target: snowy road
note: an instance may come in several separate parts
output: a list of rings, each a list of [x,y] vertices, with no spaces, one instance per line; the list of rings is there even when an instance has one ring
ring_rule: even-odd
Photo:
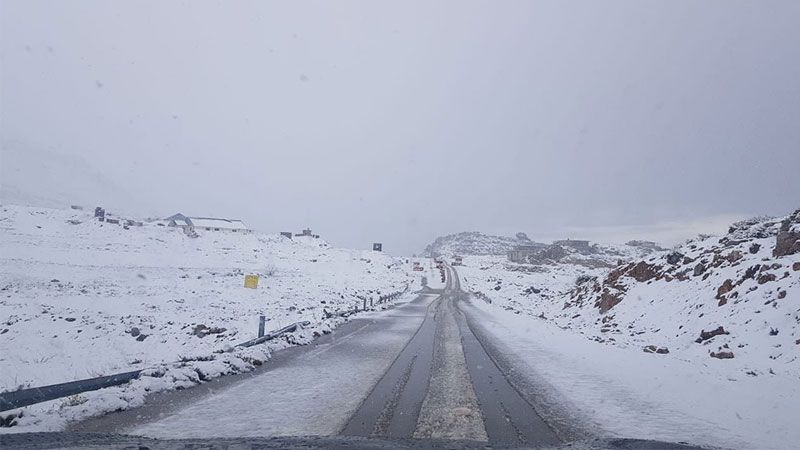
[[[280,352],[261,371],[233,382],[222,382],[217,389],[199,389],[162,395],[146,407],[109,415],[80,424],[73,429],[81,431],[112,431],[161,438],[336,435],[396,438],[434,438],[485,441],[498,445],[530,445],[557,444],[561,441],[526,399],[517,392],[494,362],[470,327],[458,304],[464,298],[456,272],[449,267],[447,280],[440,290],[429,289],[413,301],[386,312],[369,314],[351,321],[313,344]]]
[[[259,371],[241,377],[234,383],[225,385],[224,377],[220,388],[197,395],[192,393],[203,387],[162,395],[168,400],[161,400],[156,396],[156,404],[150,408],[141,408],[110,415],[79,424],[75,429],[89,431],[115,431],[157,437],[237,437],[291,435],[328,435],[338,433],[372,387],[376,383],[421,324],[428,306],[437,295],[421,295],[413,301],[392,310],[355,319],[340,327],[332,334],[317,339],[313,344],[280,352]]]
[[[534,409],[509,383],[472,332],[464,316],[455,304],[464,298],[456,272],[448,267],[448,278],[442,294],[429,308],[427,317],[417,332],[345,427],[342,434],[360,436],[401,438],[406,437],[487,440],[492,444],[506,446],[556,444],[560,442],[554,431],[542,420]]]

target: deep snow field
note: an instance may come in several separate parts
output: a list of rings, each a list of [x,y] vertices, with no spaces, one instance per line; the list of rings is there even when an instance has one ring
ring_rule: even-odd
[[[574,264],[516,265],[499,256],[464,257],[465,266],[458,268],[464,290],[481,293],[471,301],[486,316],[482,323],[526,368],[525,372],[543,386],[543,396],[551,396],[556,413],[580,415],[588,433],[653,438],[735,448],[792,449],[800,442],[800,359],[800,253],[773,256],[781,219],[763,219],[734,225],[726,236],[708,236],[687,242],[671,252],[663,252],[612,269],[593,269]],[[702,331],[710,332],[721,326],[726,333],[700,340]]]
[[[16,432],[60,428],[66,420],[139,404],[147,392],[192,385],[206,378],[249,370],[269,358],[270,351],[313,338],[313,334],[327,332],[343,319],[327,314],[348,310],[368,299],[408,289],[405,298],[419,288],[419,278],[404,261],[378,252],[331,248],[324,240],[257,233],[200,232],[199,238],[190,238],[179,229],[148,223],[128,228],[94,220],[91,211],[1,205],[0,216],[0,391],[32,387],[146,368],[149,375],[126,386],[101,390],[29,407],[16,427],[0,429]],[[256,337],[260,314],[267,316],[266,331],[274,330],[298,321],[311,321],[311,325],[282,339],[247,349],[234,349],[234,345]],[[258,289],[244,288],[245,274],[260,275]]]

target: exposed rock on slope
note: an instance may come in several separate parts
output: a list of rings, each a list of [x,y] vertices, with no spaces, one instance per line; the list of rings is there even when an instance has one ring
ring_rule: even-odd
[[[612,269],[584,264],[567,263],[570,257],[590,258],[604,253],[574,252],[554,264],[514,264],[501,257],[468,257],[459,272],[463,276],[462,287],[476,293],[498,307],[552,322],[562,328],[574,330],[592,340],[620,346],[634,346],[638,351],[651,347],[669,349],[669,356],[704,364],[725,365],[726,373],[750,377],[780,375],[800,379],[800,251],[796,235],[800,228],[799,211],[784,218],[760,217],[734,223],[725,236],[705,236],[688,242],[672,250],[632,259]]]
[[[759,358],[760,364],[769,356],[769,370],[782,368],[800,376],[797,351],[800,316],[797,300],[800,295],[800,209],[784,219],[762,217],[734,223],[724,237],[709,237],[689,242],[669,254],[656,256],[617,267],[604,278],[576,286],[563,305],[562,319],[570,318],[570,327],[586,327],[590,318],[607,333],[608,339],[620,339],[619,335],[637,336],[641,334],[658,337],[658,343],[694,351],[705,351],[710,357],[731,359],[750,354],[746,362],[749,374],[763,373],[764,365],[755,365],[752,358]]]
[[[776,244],[773,252],[773,256],[777,257],[800,253],[800,209],[781,222],[781,225],[776,237]]]

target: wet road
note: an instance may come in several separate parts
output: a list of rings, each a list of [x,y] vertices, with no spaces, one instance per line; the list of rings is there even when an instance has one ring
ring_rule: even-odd
[[[186,438],[332,435],[338,434],[369,392],[383,376],[396,357],[420,327],[430,304],[437,298],[438,294],[421,294],[416,299],[387,311],[363,314],[338,327],[334,333],[320,337],[310,345],[294,347],[277,352],[262,367],[251,373],[220,378],[195,388],[158,394],[148,398],[145,406],[103,416],[73,425],[71,431],[113,432],[142,435],[159,438]]]
[[[560,440],[555,432],[509,382],[471,329],[463,313],[457,306],[459,301],[465,301],[469,297],[461,291],[458,276],[454,269],[448,267],[447,283],[441,295],[429,306],[425,320],[418,331],[342,430],[343,435],[399,438],[416,437],[485,440],[494,445],[509,446],[559,444]]]
[[[145,406],[83,422],[72,428],[77,431],[112,431],[160,438],[336,435],[381,438],[424,438],[481,441],[500,446],[550,445],[562,442],[533,406],[515,388],[495,362],[493,345],[484,345],[485,334],[473,332],[469,325],[480,317],[466,317],[458,305],[470,298],[461,291],[457,273],[448,266],[444,289],[426,291],[413,301],[386,312],[369,314],[351,321],[311,345],[280,352],[259,371],[244,376],[224,378],[197,388],[154,396]]]

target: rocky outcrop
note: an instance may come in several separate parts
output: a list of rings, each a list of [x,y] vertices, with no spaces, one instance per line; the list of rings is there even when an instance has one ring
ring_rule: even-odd
[[[601,314],[604,314],[616,305],[622,301],[619,295],[615,295],[607,292],[603,292],[600,297],[600,299],[596,305],[599,309]]]
[[[734,285],[732,279],[726,279],[723,283],[717,290],[717,294],[715,298],[719,300],[719,306],[721,306],[728,302],[725,296],[729,293],[734,289]]]
[[[658,347],[654,345],[649,345],[645,347],[644,347],[643,351],[646,353],[664,354],[668,354],[670,353],[668,348],[666,347]]]
[[[604,314],[625,300],[627,292],[637,283],[650,284],[657,281],[672,282],[702,282],[717,276],[716,292],[708,296],[718,300],[718,305],[722,306],[735,299],[735,303],[741,301],[738,288],[749,280],[755,280],[760,286],[789,277],[789,271],[782,273],[778,269],[786,265],[763,257],[761,250],[765,239],[775,237],[778,242],[775,253],[780,255],[800,253],[800,210],[782,220],[765,217],[759,217],[734,223],[726,236],[718,239],[712,236],[703,236],[669,252],[648,259],[621,265],[609,272],[605,279],[579,284],[572,290],[570,298],[565,304],[564,308],[586,304],[592,304]],[[800,263],[792,262],[789,266],[796,271],[800,270]],[[725,272],[726,276],[720,280],[720,272]],[[703,285],[697,289],[706,289]]]
[[[798,210],[782,221],[781,225],[776,237],[776,244],[773,252],[773,256],[778,257],[785,256],[797,253],[800,253],[800,210]]]
[[[714,337],[720,335],[724,335],[731,334],[726,330],[721,326],[720,326],[713,330],[709,331],[701,330],[700,337],[696,339],[695,343],[701,343]]]
[[[631,269],[627,271],[626,275],[631,277],[640,282],[645,282],[657,277],[662,267],[646,263],[647,262],[642,261],[634,265]]]

